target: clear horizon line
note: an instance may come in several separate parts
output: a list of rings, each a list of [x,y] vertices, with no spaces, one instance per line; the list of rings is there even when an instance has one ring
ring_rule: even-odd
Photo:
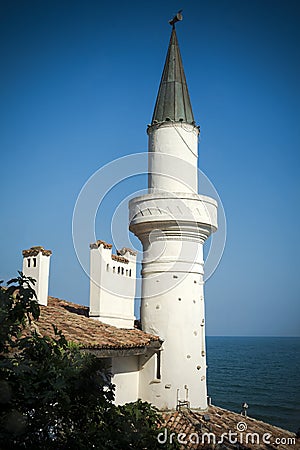
[[[222,337],[226,338],[231,337],[237,337],[241,338],[248,337],[270,338],[300,338],[300,335],[284,335],[286,336],[278,335],[206,335],[206,337]]]

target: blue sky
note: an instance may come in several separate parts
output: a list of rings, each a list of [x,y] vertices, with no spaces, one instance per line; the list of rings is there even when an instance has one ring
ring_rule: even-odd
[[[300,22],[300,6],[298,1],[260,0],[244,1],[236,0],[140,2],[63,1],[20,1],[0,2],[0,47],[2,67],[0,74],[1,221],[0,266],[1,278],[6,280],[15,275],[22,263],[21,250],[34,245],[41,245],[52,250],[50,294],[79,303],[88,304],[89,281],[77,260],[72,241],[72,214],[77,197],[83,185],[95,171],[116,158],[147,150],[146,124],[150,122],[171,30],[167,22],[177,10],[183,8],[184,21],[176,27],[195,118],[201,129],[199,166],[212,181],[223,202],[228,226],[226,248],[220,265],[206,285],[207,334],[212,335],[299,335],[299,199],[299,182],[300,64],[299,60]],[[146,177],[141,175],[113,190],[103,213],[96,216],[97,237],[111,241],[110,228],[113,210],[130,192],[146,188]]]

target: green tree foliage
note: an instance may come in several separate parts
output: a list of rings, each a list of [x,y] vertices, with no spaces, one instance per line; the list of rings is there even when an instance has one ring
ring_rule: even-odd
[[[26,324],[31,322],[31,318],[38,319],[40,313],[39,306],[36,300],[36,295],[34,289],[30,286],[35,284],[35,280],[25,277],[19,272],[19,277],[11,280],[7,283],[8,287],[3,288],[1,285],[0,294],[0,352],[8,352],[10,346],[16,338],[20,337],[21,331],[26,325]],[[4,282],[1,280],[0,285]]]
[[[32,321],[38,319],[40,311],[30,280],[20,273],[19,277],[8,282],[8,287],[0,287],[0,450],[17,449],[108,449],[138,449],[161,449],[162,445],[158,443],[157,436],[159,432],[160,420],[157,410],[148,403],[140,401],[117,407],[112,402],[114,395],[114,386],[110,383],[107,371],[102,361],[93,355],[82,351],[77,345],[67,342],[62,333],[55,329],[55,339],[41,336],[28,328]],[[174,444],[167,444],[162,447],[168,449],[179,448]]]

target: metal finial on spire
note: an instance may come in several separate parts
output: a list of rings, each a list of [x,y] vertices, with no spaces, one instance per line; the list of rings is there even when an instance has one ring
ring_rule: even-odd
[[[175,27],[175,23],[179,21],[182,21],[183,17],[181,13],[182,13],[183,10],[179,10],[175,16],[169,21],[169,23],[173,28]]]

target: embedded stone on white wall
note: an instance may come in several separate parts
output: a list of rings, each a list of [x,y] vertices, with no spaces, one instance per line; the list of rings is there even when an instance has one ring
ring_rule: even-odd
[[[136,252],[128,248],[123,248],[117,251],[117,255],[112,253],[112,245],[98,239],[97,242],[90,244],[90,317],[100,320],[105,323],[121,328],[134,328],[134,323],[135,319],[134,312],[134,303],[136,284]]]
[[[33,288],[35,290],[38,302],[41,305],[47,306],[48,296],[49,279],[50,259],[52,252],[51,250],[46,250],[41,246],[36,246],[26,250],[22,250],[23,258],[23,267],[22,271],[25,276],[30,277],[36,280],[36,282]]]

